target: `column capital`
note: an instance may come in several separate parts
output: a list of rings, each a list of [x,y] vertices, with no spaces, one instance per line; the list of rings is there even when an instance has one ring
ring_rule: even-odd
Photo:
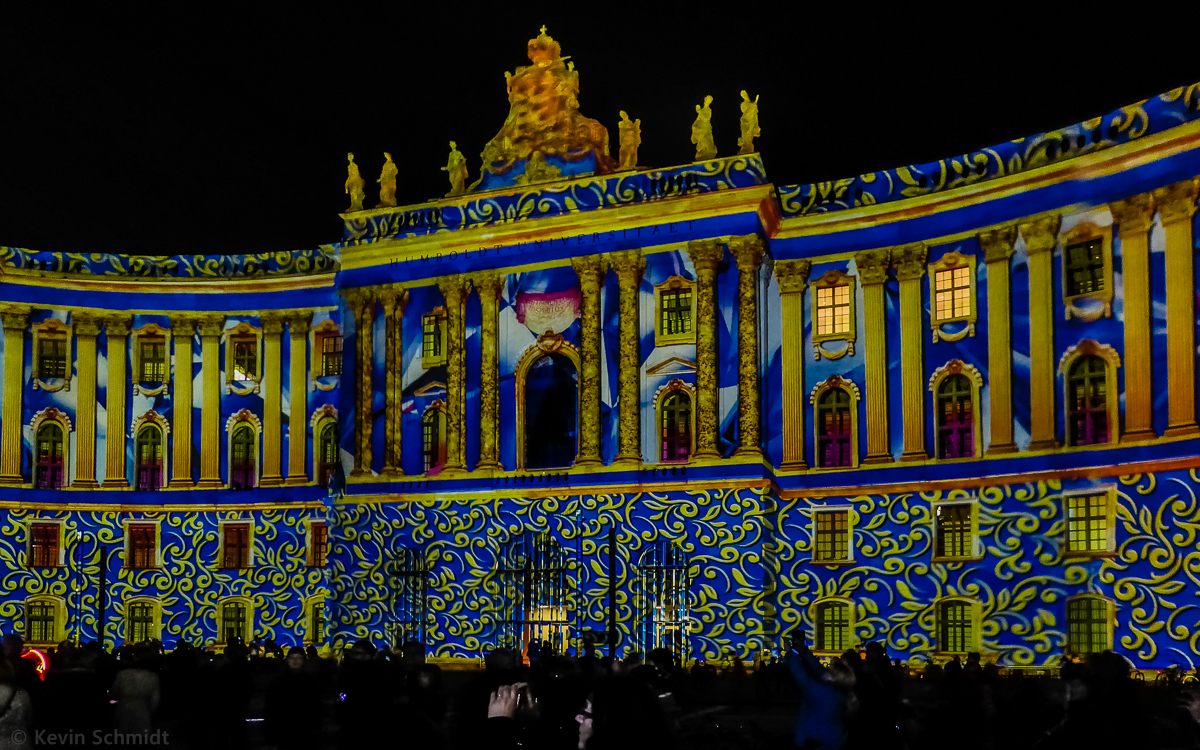
[[[1028,222],[1019,224],[1020,233],[1025,240],[1027,250],[1027,254],[1031,256],[1046,252],[1053,251],[1057,244],[1057,237],[1062,218],[1055,214],[1040,217]]]
[[[282,334],[286,322],[284,317],[278,313],[267,313],[260,315],[260,320],[264,334]]]
[[[464,303],[472,288],[471,279],[466,275],[460,275],[439,278],[437,285],[442,292],[447,306],[457,307]]]
[[[1154,211],[1150,193],[1143,193],[1109,203],[1109,207],[1114,221],[1119,227],[1122,235],[1130,233],[1145,232],[1149,230],[1153,222]]]
[[[891,251],[887,249],[863,251],[855,254],[855,261],[860,283],[864,286],[876,284],[882,284],[887,281],[887,271],[891,261]]]
[[[503,289],[505,277],[497,272],[491,271],[481,271],[470,274],[470,281],[482,300],[485,299],[498,300]]]
[[[197,321],[201,337],[216,337],[221,335],[224,331],[225,315],[205,315],[199,317]]]
[[[702,269],[714,273],[717,266],[724,257],[724,243],[719,239],[708,239],[688,241],[687,252],[698,276]]]
[[[286,316],[291,336],[305,335],[309,332],[313,313],[310,309]]]
[[[90,315],[82,314],[72,315],[74,331],[78,336],[95,336],[99,335],[101,326],[99,321]]]
[[[729,239],[729,248],[737,263],[738,267],[756,271],[761,265],[763,257],[764,244],[761,238],[756,234],[733,237]]]
[[[807,286],[812,264],[810,260],[786,260],[774,262],[774,274],[779,283],[780,291],[784,294],[802,292]]]
[[[984,253],[985,263],[1004,262],[1010,261],[1014,254],[1014,248],[1017,237],[1017,228],[1015,224],[983,232],[977,235],[980,246]]]
[[[1154,206],[1161,215],[1163,223],[1189,218],[1196,212],[1197,190],[1200,185],[1200,181],[1194,180],[1186,180],[1168,185],[1154,190],[1153,195]]]
[[[604,257],[612,268],[621,282],[636,284],[640,282],[646,266],[646,261],[640,250],[635,248],[618,252],[608,253]]]
[[[928,249],[924,243],[914,243],[902,246],[893,249],[891,255],[892,264],[896,268],[898,280],[903,281],[918,280],[924,275],[928,256]]]
[[[195,334],[197,326],[196,320],[190,317],[172,316],[170,320],[173,335],[178,336],[191,337]]]
[[[368,304],[372,304],[376,301],[375,288],[371,287],[357,287],[359,288],[343,289],[341,294],[349,306],[354,310],[356,314],[360,312],[363,306]]]
[[[582,294],[597,294],[603,282],[603,277],[607,269],[602,255],[589,255],[572,258],[571,263],[580,281]]]
[[[109,317],[104,319],[104,325],[106,329],[106,334],[110,337],[121,337],[126,336],[130,333],[132,322],[132,317]]]
[[[407,303],[408,299],[408,290],[404,287],[393,284],[390,284],[380,287],[379,294],[379,298],[387,315],[394,315],[398,309],[402,316]]]
[[[24,305],[10,305],[6,304],[0,307],[0,320],[6,330],[25,330],[28,326],[31,307]]]

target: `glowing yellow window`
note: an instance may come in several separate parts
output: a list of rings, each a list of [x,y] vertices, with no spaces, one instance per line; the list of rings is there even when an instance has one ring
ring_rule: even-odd
[[[850,285],[836,285],[838,286],[822,287],[817,289],[817,321],[818,335],[827,336],[850,332]]]
[[[1100,553],[1109,552],[1110,533],[1113,510],[1111,503],[1112,497],[1110,492],[1102,491],[1097,493],[1077,494],[1069,494],[1064,498],[1066,510],[1067,530],[1067,553]]]
[[[971,271],[967,265],[950,269],[940,270],[935,273],[935,315],[937,321],[950,320],[968,317],[971,312]]]

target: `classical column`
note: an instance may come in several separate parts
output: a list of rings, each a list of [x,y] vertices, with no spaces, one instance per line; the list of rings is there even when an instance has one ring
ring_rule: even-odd
[[[990,416],[990,441],[987,453],[996,455],[1017,452],[1014,439],[1012,399],[1011,282],[1011,261],[1017,234],[1015,225],[982,233],[978,236],[987,268],[988,375]]]
[[[263,466],[259,486],[278,486],[283,484],[282,464],[282,338],[285,320],[277,314],[263,314],[261,318],[264,340],[264,375]]]
[[[352,307],[356,325],[356,364],[355,409],[356,446],[354,466],[350,476],[355,477],[371,474],[373,417],[373,346],[372,337],[376,303],[375,292],[367,287],[350,291],[347,298]]]
[[[1125,408],[1125,431],[1121,439],[1131,441],[1148,440],[1156,437],[1153,424],[1152,382],[1150,269],[1149,250],[1149,231],[1154,220],[1149,194],[1140,194],[1111,204],[1110,209],[1119,232],[1124,286],[1123,310],[1124,324]]]
[[[774,273],[778,281],[781,297],[782,329],[782,388],[783,440],[781,469],[794,470],[808,470],[804,455],[805,440],[804,423],[806,400],[804,386],[804,326],[803,299],[811,268],[811,260],[790,260],[775,262]]]
[[[172,473],[169,488],[190,488],[194,486],[191,463],[193,440],[192,420],[193,410],[193,347],[196,324],[191,318],[171,318],[172,336],[174,347],[173,394],[172,398],[173,410],[172,438],[173,448]]]
[[[382,290],[380,297],[385,316],[385,438],[383,474],[402,475],[402,441],[401,437],[402,397],[402,321],[408,297],[406,289],[389,285]]]
[[[922,311],[923,307],[922,280],[925,274],[928,251],[922,242],[896,248],[891,255],[899,285],[899,297],[901,321],[901,372],[903,423],[903,450],[900,461],[923,461],[928,459],[925,443],[925,401],[926,385],[924,374]]]
[[[1031,437],[1030,450],[1054,449],[1059,445],[1055,435],[1055,372],[1057,364],[1055,357],[1053,332],[1055,295],[1053,287],[1053,251],[1056,245],[1060,219],[1058,215],[1050,215],[1020,225],[1020,231],[1026,242],[1029,272],[1029,294],[1031,410]]]
[[[1192,436],[1200,433],[1197,423],[1195,398],[1196,374],[1194,251],[1192,228],[1192,217],[1196,210],[1197,182],[1188,180],[1154,190],[1154,200],[1160,214],[1165,236],[1166,300],[1167,311],[1168,425],[1164,436]]]
[[[762,262],[763,242],[756,234],[731,238],[728,246],[738,265],[738,425],[739,445],[733,455],[761,459],[761,405],[758,345],[758,272]]]
[[[220,339],[224,329],[225,318],[221,315],[207,315],[200,318],[199,325],[201,340],[202,376],[202,402],[200,448],[200,480],[196,486],[200,489],[217,489],[224,486],[220,472],[220,376],[221,372],[219,359]]]
[[[639,288],[645,268],[645,260],[638,248],[609,254],[608,259],[618,279],[619,300],[618,389],[618,454],[614,461],[614,465],[639,466],[642,460],[640,440],[641,427],[640,422],[641,409],[639,381],[640,367],[638,302]]]
[[[447,400],[447,457],[443,473],[450,476],[466,473],[465,438],[466,359],[465,344],[465,303],[471,289],[471,282],[466,276],[457,275],[442,278],[439,282],[446,306],[448,335],[447,350],[448,355]]]
[[[473,283],[480,296],[481,306],[481,363],[480,386],[480,460],[476,468],[483,470],[503,470],[498,458],[499,402],[498,385],[499,375],[498,342],[499,337],[498,324],[499,300],[504,281],[502,276],[489,272],[477,274],[473,279]]]
[[[581,361],[580,384],[580,424],[579,453],[575,465],[580,467],[601,465],[600,437],[600,291],[603,285],[606,267],[601,255],[591,255],[572,259],[572,264],[580,280],[581,296]]]
[[[708,459],[721,458],[717,447],[719,434],[718,399],[719,386],[717,373],[716,344],[715,280],[717,268],[724,256],[724,245],[720,240],[712,239],[688,242],[688,254],[694,268],[697,282],[695,302],[697,312],[696,379],[697,383],[696,446],[695,458]]]
[[[130,331],[131,318],[108,318],[105,322],[107,342],[106,456],[105,477],[102,484],[103,488],[127,488],[129,484],[126,474],[126,444],[128,425],[126,414],[126,386],[128,382],[127,365],[127,338]]]
[[[27,306],[15,305],[0,306],[0,320],[3,324],[5,340],[4,359],[4,397],[2,415],[3,424],[0,430],[0,484],[19,485],[23,483],[21,471],[22,445],[22,404],[24,385],[24,342],[25,332],[28,327],[30,310]]]
[[[290,341],[289,432],[289,466],[286,485],[303,485],[308,483],[307,467],[308,381],[308,337],[312,316],[312,311],[305,311],[288,318]]]
[[[886,250],[857,252],[855,258],[858,275],[864,292],[866,414],[867,428],[867,455],[862,463],[866,464],[891,462],[893,459],[889,445],[887,362],[886,336],[887,332],[885,286],[891,253]]]
[[[90,316],[74,315],[74,330],[78,343],[78,365],[77,406],[75,430],[77,435],[75,476],[73,486],[80,489],[95,488],[99,486],[95,476],[95,435],[97,364],[97,338],[101,325]]]

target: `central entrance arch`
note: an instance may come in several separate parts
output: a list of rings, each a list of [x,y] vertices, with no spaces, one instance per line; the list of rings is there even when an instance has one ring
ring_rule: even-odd
[[[533,470],[567,468],[573,464],[578,453],[579,423],[579,383],[580,361],[576,350],[557,336],[550,342],[541,341],[523,355],[517,367],[518,433],[518,470]]]

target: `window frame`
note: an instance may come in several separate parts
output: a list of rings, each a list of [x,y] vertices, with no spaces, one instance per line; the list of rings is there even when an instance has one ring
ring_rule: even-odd
[[[1062,508],[1064,524],[1063,533],[1062,555],[1063,559],[1086,559],[1116,556],[1116,519],[1117,489],[1116,485],[1107,484],[1092,487],[1066,491],[1062,491]],[[1071,527],[1070,502],[1071,498],[1101,496],[1105,497],[1106,540],[1104,549],[1071,550]]]
[[[1120,443],[1121,430],[1119,396],[1116,371],[1121,365],[1119,353],[1111,346],[1089,339],[1085,339],[1067,348],[1060,360],[1058,373],[1062,380],[1063,398],[1063,441],[1065,449],[1094,449],[1115,446]],[[1107,442],[1082,445],[1075,444],[1071,435],[1071,371],[1078,360],[1086,356],[1097,356],[1105,363],[1105,407],[1108,419],[1108,438]]]
[[[340,382],[341,374],[333,375],[324,375],[323,344],[324,340],[329,337],[338,337],[343,338],[343,350],[342,369],[344,373],[345,363],[344,334],[341,327],[331,319],[327,319],[310,327],[308,338],[309,347],[312,354],[308,369],[309,381],[311,390],[328,392],[337,387]]]
[[[217,569],[227,571],[246,571],[255,568],[255,526],[252,519],[229,519],[218,521],[218,550]],[[247,528],[246,555],[246,565],[237,567],[226,567],[226,528],[230,526],[243,526]]]
[[[324,476],[324,468],[326,464],[323,453],[323,435],[326,429],[332,426],[334,433],[334,447],[336,455],[333,462],[335,475],[337,466],[340,462],[340,428],[337,421],[336,411],[331,405],[317,410],[312,420],[313,430],[313,481],[319,486],[327,490],[332,481],[332,477],[327,481]]]
[[[323,568],[328,566],[329,544],[329,528],[327,519],[315,518],[306,519],[305,525],[306,537],[305,543],[306,555],[306,567],[313,568]],[[317,526],[323,530],[323,548],[320,558],[320,565],[316,556]]]
[[[929,317],[932,330],[933,344],[940,341],[957,342],[968,336],[975,336],[978,313],[977,272],[977,260],[974,255],[964,254],[956,250],[945,253],[938,261],[929,264]],[[953,315],[955,301],[951,300],[951,317],[939,318],[937,314],[937,273],[952,272],[965,267],[969,270],[969,310],[963,315]],[[967,324],[962,330],[955,332],[947,332],[941,329],[944,324],[962,322]]]
[[[243,409],[229,417],[225,427],[226,431],[227,451],[225,458],[225,489],[233,491],[234,451],[234,445],[235,437],[244,425],[250,430],[253,450],[253,481],[251,485],[235,491],[250,491],[259,487],[262,476],[262,426],[257,415],[247,409]]]
[[[931,562],[949,563],[980,560],[984,555],[985,551],[981,542],[979,531],[979,522],[980,504],[978,498],[954,498],[931,502],[930,515],[932,527],[932,539]],[[950,506],[970,507],[970,535],[971,555],[944,555],[939,553],[939,541],[938,508]]]
[[[929,382],[929,390],[932,395],[932,422],[934,433],[934,460],[940,462],[952,462],[977,460],[984,455],[982,421],[982,399],[983,375],[978,369],[958,359],[954,359],[936,369],[931,376]],[[953,375],[964,375],[971,385],[972,409],[973,455],[956,458],[943,458],[941,448],[941,443],[938,438],[940,409],[939,394],[943,381]]]
[[[43,419],[33,432],[32,451],[32,488],[39,489],[59,490],[69,486],[68,470],[69,466],[69,432],[58,419]],[[59,435],[58,441],[61,467],[61,475],[57,486],[45,487],[39,487],[39,474],[42,468],[41,447],[41,433],[49,428],[58,429]]]
[[[835,596],[817,598],[809,605],[809,617],[812,623],[813,653],[820,656],[840,656],[848,649],[854,648],[855,630],[857,623],[857,613],[854,601],[847,597]],[[820,617],[822,605],[836,604],[847,607],[847,638],[848,644],[845,649],[838,650],[822,648],[822,639],[823,631]]]
[[[1084,657],[1092,653],[1097,653],[1107,650],[1113,650],[1114,646],[1116,623],[1115,619],[1116,611],[1115,602],[1107,597],[1091,592],[1085,592],[1067,597],[1064,603],[1064,622],[1066,627],[1067,639],[1064,650],[1067,655]],[[1100,601],[1105,607],[1106,627],[1105,641],[1101,648],[1095,651],[1081,651],[1076,648],[1078,644],[1072,634],[1072,628],[1071,607],[1073,603],[1084,600]]]
[[[421,446],[422,474],[429,476],[436,475],[445,465],[447,458],[447,416],[445,404],[441,399],[436,399],[426,407],[421,416],[420,428],[421,432]],[[435,421],[435,425],[438,431],[437,450],[437,461],[433,463],[428,463],[430,452],[426,438],[426,423],[432,417]]]
[[[55,318],[49,317],[30,326],[32,335],[32,353],[31,378],[33,390],[40,390],[48,392],[69,391],[74,369],[73,342],[73,326]],[[43,376],[41,360],[41,344],[46,341],[61,342],[63,346],[63,376]]]
[[[697,287],[696,282],[683,276],[676,275],[668,278],[654,287],[654,318],[655,346],[670,346],[682,344],[695,344],[697,340],[696,336],[697,326]],[[670,293],[686,292],[690,293],[691,304],[688,312],[689,324],[689,331],[677,333],[664,333],[662,324],[663,306],[663,297]]]
[[[237,604],[244,607],[245,616],[243,642],[248,643],[254,638],[255,610],[252,597],[243,596],[231,596],[220,599],[217,604],[215,615],[216,620],[217,644],[228,646],[224,624],[225,607],[230,604]]]
[[[26,554],[25,568],[30,569],[48,569],[61,568],[65,566],[66,552],[64,545],[64,531],[66,519],[50,519],[33,517],[25,520],[26,540],[25,550]],[[33,525],[57,526],[56,555],[56,563],[52,565],[33,565]]]
[[[1102,316],[1110,319],[1113,315],[1112,306],[1114,295],[1114,283],[1112,243],[1112,225],[1100,226],[1092,222],[1082,222],[1063,233],[1060,237],[1061,256],[1060,263],[1062,279],[1062,295],[1065,319],[1070,321],[1074,316],[1088,322],[1094,321]],[[1102,265],[1101,276],[1105,289],[1072,295],[1070,291],[1070,284],[1068,262],[1068,248],[1095,241],[1101,241]],[[1080,308],[1076,303],[1087,300],[1094,300],[1102,303],[1102,308],[1097,311]]]
[[[33,647],[41,647],[56,646],[67,638],[67,610],[65,600],[61,597],[45,594],[36,594],[26,598],[23,603],[24,634],[26,641],[26,645]],[[30,625],[30,608],[31,604],[49,604],[53,619],[54,636],[53,640],[45,640],[39,641],[32,638],[32,629]]]
[[[151,638],[157,640],[161,640],[162,632],[162,606],[159,598],[140,596],[125,600],[122,619],[124,630],[124,635],[127,642],[134,643],[133,636],[133,607],[144,605],[150,607],[150,619],[152,633]]]
[[[822,565],[835,566],[855,563],[855,525],[856,515],[852,505],[833,505],[831,506],[812,506],[810,512],[810,551],[811,555],[810,562],[815,565]],[[825,558],[819,557],[821,528],[818,517],[822,515],[846,514],[846,558]],[[835,529],[829,533],[837,534]]]
[[[818,278],[810,282],[810,325],[815,359],[820,360],[823,355],[826,359],[835,360],[847,355],[854,356],[855,349],[857,317],[856,313],[857,303],[857,277],[836,269],[831,269]],[[835,332],[824,334],[819,333],[819,298],[821,289],[833,288],[844,285],[848,286],[849,306],[848,332],[840,333]],[[839,352],[830,352],[821,345],[829,341],[847,341],[847,348]]]
[[[315,594],[303,600],[303,617],[304,621],[303,638],[303,646],[314,646],[321,650],[327,643],[329,631],[329,619],[325,610],[326,598],[325,594]],[[317,611],[321,612],[323,625],[323,637],[319,640],[314,637],[314,619]]]
[[[249,395],[260,391],[263,363],[263,342],[262,329],[243,321],[233,327],[225,329],[223,333],[225,354],[225,372],[226,394]],[[255,371],[247,379],[241,380],[236,379],[236,349],[238,343],[248,343],[252,345],[255,353]]]
[[[978,600],[967,596],[952,595],[936,599],[933,605],[934,614],[936,654],[947,656],[958,656],[981,651],[981,630],[982,622],[980,604]],[[960,603],[966,604],[970,623],[970,631],[965,650],[947,650],[944,635],[945,620],[943,609],[946,605]]]
[[[845,471],[860,468],[858,410],[861,399],[861,393],[857,385],[840,375],[835,374],[813,387],[809,400],[812,407],[811,422],[812,420],[814,461],[810,471],[823,472]],[[823,467],[820,454],[821,422],[817,419],[819,402],[825,392],[834,388],[841,388],[848,393],[850,400],[849,406],[851,427],[850,442],[851,466]]]
[[[448,318],[446,308],[439,305],[421,317],[421,359],[424,370],[448,364]],[[440,339],[441,345],[440,353],[431,354],[426,351],[425,341],[427,322],[432,322]]]
[[[133,519],[127,518],[122,520],[123,530],[123,568],[127,570],[157,570],[163,568],[163,563],[161,555],[161,519],[143,518]],[[153,564],[145,567],[137,567],[133,565],[133,539],[132,526],[148,526],[153,528]]]
[[[130,353],[132,358],[132,366],[129,371],[129,378],[133,385],[133,394],[151,396],[165,394],[169,391],[169,385],[173,372],[172,330],[152,323],[149,323],[131,331]],[[160,338],[163,346],[164,376],[160,382],[142,379],[144,363],[142,349],[143,343],[159,343]]]
[[[169,424],[156,413],[151,411],[135,420],[130,431],[133,437],[133,456],[132,460],[133,472],[132,485],[136,491],[162,491],[168,483],[168,462],[170,453],[168,444]],[[139,435],[145,429],[157,430],[161,452],[159,485],[155,488],[144,488],[139,485],[140,478],[138,474],[140,466],[138,448]]]
[[[656,459],[654,463],[677,466],[687,465],[691,463],[695,453],[696,431],[696,396],[694,386],[676,377],[659,388],[655,395],[654,404]],[[662,455],[662,446],[664,423],[664,406],[668,398],[679,393],[686,395],[689,400],[688,427],[689,431],[688,452],[686,459],[663,460]]]

